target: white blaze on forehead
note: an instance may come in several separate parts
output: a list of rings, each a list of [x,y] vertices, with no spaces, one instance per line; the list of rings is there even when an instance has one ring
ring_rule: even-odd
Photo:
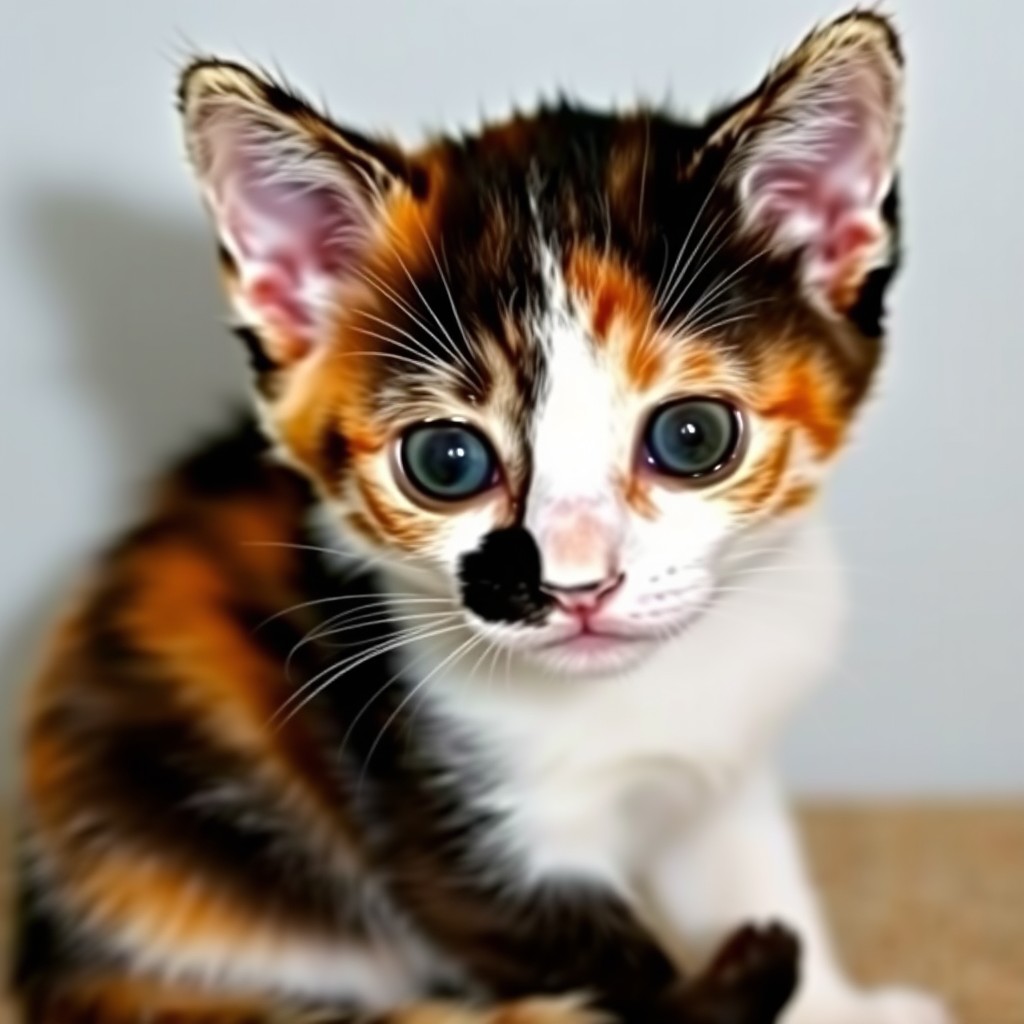
[[[544,549],[544,537],[550,530],[553,519],[576,515],[598,520],[610,536],[620,533],[623,516],[613,484],[613,474],[628,440],[616,436],[613,412],[616,401],[615,380],[603,365],[589,335],[585,319],[569,293],[556,254],[545,245],[540,252],[546,291],[544,313],[532,328],[547,357],[546,382],[535,413],[533,435],[533,477],[526,505],[526,525]],[[603,571],[596,549],[594,569],[599,579]],[[579,566],[584,575],[588,567]]]

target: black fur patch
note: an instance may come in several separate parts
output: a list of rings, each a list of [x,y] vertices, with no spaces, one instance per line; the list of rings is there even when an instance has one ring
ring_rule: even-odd
[[[525,528],[516,526],[492,532],[485,537],[478,549],[463,556],[460,569],[463,602],[467,608],[485,621],[513,623],[536,623],[545,616],[551,605],[550,599],[541,591],[541,557],[533,537]]]

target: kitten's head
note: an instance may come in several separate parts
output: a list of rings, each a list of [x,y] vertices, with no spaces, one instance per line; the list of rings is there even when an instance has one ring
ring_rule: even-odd
[[[562,105],[412,151],[341,128],[281,87],[235,64],[201,60],[186,71],[180,91],[188,149],[220,241],[224,280],[256,367],[261,417],[283,454],[313,480],[334,521],[349,541],[459,599],[477,630],[569,669],[590,671],[624,664],[690,623],[713,597],[723,555],[734,539],[801,514],[843,443],[880,355],[884,295],[898,256],[894,159],[901,125],[901,58],[892,27],[874,15],[855,13],[813,33],[747,97],[696,125],[652,111],[611,116]]]

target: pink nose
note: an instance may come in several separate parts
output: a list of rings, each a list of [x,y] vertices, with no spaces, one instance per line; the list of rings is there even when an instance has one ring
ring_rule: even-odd
[[[579,585],[562,586],[545,583],[541,586],[542,591],[552,598],[559,608],[569,614],[585,619],[597,612],[621,586],[624,580],[624,574],[620,573],[603,579]]]
[[[551,509],[537,534],[544,568],[543,580],[550,590],[564,595],[576,605],[593,603],[604,593],[611,589],[617,578],[618,544],[614,524],[592,504],[568,501]]]

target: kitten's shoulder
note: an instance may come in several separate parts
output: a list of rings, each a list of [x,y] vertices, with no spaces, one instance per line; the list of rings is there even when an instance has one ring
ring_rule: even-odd
[[[248,716],[253,728],[264,721],[281,685],[281,665],[293,640],[258,628],[263,621],[303,598],[305,582],[301,546],[308,493],[303,481],[270,458],[268,447],[248,421],[187,454],[159,479],[139,520],[94,561],[44,648],[41,666],[30,689],[25,713],[26,781],[29,788],[65,794],[78,788],[55,779],[54,763],[73,769],[97,743],[97,737],[136,733],[144,720],[151,724],[180,716],[186,703],[197,720],[217,706],[240,722]]]

